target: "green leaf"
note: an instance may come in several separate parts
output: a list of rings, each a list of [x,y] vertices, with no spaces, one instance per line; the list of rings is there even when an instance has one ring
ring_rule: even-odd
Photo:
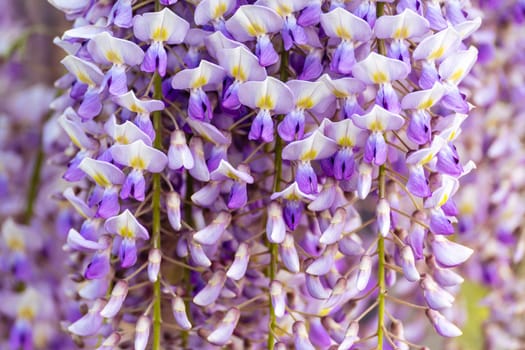
[[[473,281],[465,281],[458,296],[457,303],[466,309],[467,317],[466,323],[462,326],[463,335],[455,339],[461,350],[462,349],[469,350],[484,350],[484,340],[482,334],[482,327],[484,322],[489,316],[489,308],[480,304],[480,303],[483,298],[487,296],[489,289],[481,284]]]

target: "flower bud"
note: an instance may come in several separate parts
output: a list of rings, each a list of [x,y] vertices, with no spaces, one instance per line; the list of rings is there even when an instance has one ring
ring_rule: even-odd
[[[142,315],[137,321],[135,329],[135,333],[134,350],[145,350],[148,343],[149,336],[151,327],[151,321],[148,316]]]
[[[188,330],[192,328],[192,325],[189,320],[186,311],[186,306],[183,300],[180,296],[176,295],[172,300],[172,310],[175,320],[180,327],[185,330]]]
[[[167,216],[171,226],[175,231],[179,231],[181,228],[181,202],[180,195],[176,192],[172,191],[167,194],[166,203]]]
[[[390,206],[387,200],[383,198],[379,200],[377,207],[377,221],[379,232],[383,237],[387,236],[390,230],[391,225],[390,214]]]
[[[148,257],[148,264],[147,269],[149,281],[153,283],[158,279],[162,257],[161,251],[156,248],[154,248],[150,250]]]
[[[119,312],[126,297],[128,292],[128,283],[124,280],[119,280],[115,285],[112,290],[110,299],[103,309],[101,310],[100,315],[106,318],[111,318],[115,316]]]

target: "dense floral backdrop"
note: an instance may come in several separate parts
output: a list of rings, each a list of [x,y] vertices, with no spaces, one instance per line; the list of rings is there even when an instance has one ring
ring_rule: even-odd
[[[525,4],[521,1],[413,0],[383,1],[249,0],[52,0],[40,3],[3,0],[0,18],[0,287],[0,349],[471,349],[524,349],[525,345],[523,194],[525,183],[524,133],[525,129]]]

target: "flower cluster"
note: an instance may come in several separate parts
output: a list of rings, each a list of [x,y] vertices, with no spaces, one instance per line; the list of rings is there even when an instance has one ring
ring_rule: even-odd
[[[65,294],[71,284],[68,275],[68,269],[62,263],[66,257],[60,246],[70,225],[72,210],[61,210],[58,202],[48,200],[58,189],[64,188],[65,182],[59,178],[64,168],[51,165],[44,167],[44,159],[53,154],[62,137],[58,128],[47,122],[48,106],[54,95],[53,87],[42,84],[34,84],[33,77],[38,71],[35,66],[29,65],[24,51],[35,35],[16,15],[10,4],[3,4],[0,20],[0,97],[0,174],[0,282],[0,349],[65,349],[74,347],[70,337],[61,331],[60,322],[65,319],[74,319],[79,317],[76,303]],[[44,128],[47,136],[42,137]]]
[[[260,0],[254,3],[229,0],[178,1],[49,1],[75,23],[55,43],[67,52],[62,62],[68,72],[55,85],[66,92],[52,103],[58,122],[71,141],[65,152],[68,167],[63,177],[72,184],[61,194],[80,214],[67,234],[70,267],[83,274],[76,279],[75,294],[83,299],[84,314],[66,328],[89,348],[110,349],[133,340],[136,349],[219,347],[229,344],[234,348],[350,349],[364,347],[407,349],[423,338],[421,334],[405,334],[405,327],[423,315],[443,338],[462,334],[453,321],[454,292],[464,279],[452,269],[467,260],[474,250],[451,240],[458,211],[453,199],[461,179],[474,165],[459,158],[455,144],[470,110],[469,91],[461,84],[477,60],[478,50],[468,43],[482,22],[469,4],[458,1],[400,1],[391,3],[370,1]]]
[[[463,145],[460,152],[474,159],[479,169],[468,178],[458,195],[459,223],[459,239],[476,249],[475,259],[465,266],[465,275],[484,286],[488,294],[482,302],[490,312],[483,325],[485,349],[520,349],[524,347],[523,326],[524,300],[522,290],[525,282],[523,278],[523,258],[525,250],[523,211],[521,204],[524,195],[525,185],[522,168],[525,158],[523,143],[525,116],[523,112],[525,105],[523,41],[520,34],[525,30],[524,5],[518,1],[504,1],[500,2],[481,3],[481,9],[487,14],[481,29],[474,37],[480,53],[473,80],[467,83],[473,92],[473,102],[477,105],[466,125]]]

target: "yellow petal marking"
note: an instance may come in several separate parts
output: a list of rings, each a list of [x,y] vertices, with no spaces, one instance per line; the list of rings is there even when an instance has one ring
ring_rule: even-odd
[[[223,16],[227,9],[226,3],[223,2],[219,2],[215,8],[214,10],[213,19],[217,19]]]
[[[81,71],[78,71],[77,74],[77,79],[81,82],[88,85],[92,86],[95,85],[93,81],[88,75]]]
[[[128,226],[123,226],[125,227],[120,228],[119,232],[120,236],[121,236],[124,238],[134,239],[135,238],[135,234],[134,233]]]
[[[106,54],[106,59],[110,62],[114,64],[123,64],[123,60],[120,54],[113,50],[109,50]]]
[[[148,112],[145,109],[135,103],[134,103],[130,106],[129,110],[132,112],[140,114],[145,114]]]
[[[368,129],[372,131],[383,131],[384,129],[384,127],[381,122],[377,120],[374,120],[369,124]]]
[[[99,172],[96,172],[92,177],[95,182],[100,186],[103,187],[107,187],[111,186],[111,182],[109,180],[106,176]]]
[[[450,76],[448,80],[453,82],[457,82],[463,75],[464,74],[464,70],[461,68],[459,68]]]
[[[279,3],[277,9],[276,7],[276,11],[280,16],[284,17],[290,15],[292,12],[292,8],[291,8],[285,4],[281,3]]]
[[[247,78],[246,74],[240,65],[235,65],[232,69],[231,74],[235,79],[241,82],[243,82],[247,80]]]
[[[271,110],[274,108],[275,104],[271,96],[269,95],[263,95],[259,100],[257,104],[257,106],[258,108],[267,110]]]
[[[430,60],[435,60],[441,58],[445,52],[445,48],[442,46],[441,46],[435,50],[429,55],[427,59]]]
[[[428,99],[422,102],[418,105],[418,109],[427,109],[433,106],[435,102],[432,98],[428,98]]]
[[[256,22],[253,22],[248,25],[247,31],[249,35],[256,37],[266,34],[265,27],[260,24]]]
[[[404,39],[408,37],[409,36],[409,32],[407,27],[406,26],[402,26],[402,27],[397,28],[393,35],[393,38],[398,39]]]
[[[352,35],[343,27],[341,26],[337,26],[335,31],[337,36],[342,39],[345,40],[350,40],[352,39]]]
[[[191,88],[196,89],[200,88],[205,85],[206,85],[208,81],[207,77],[200,75],[200,76],[196,78],[193,82],[191,86]]]
[[[422,165],[426,164],[431,161],[434,156],[434,154],[430,153],[417,164]]]
[[[316,150],[312,149],[310,149],[310,150],[302,154],[301,159],[303,161],[309,161],[314,160],[317,155],[318,152]]]
[[[347,136],[344,136],[338,140],[338,144],[341,146],[346,147],[353,147],[354,145],[354,143],[352,139]]]
[[[15,237],[9,237],[6,242],[9,249],[9,250],[14,251],[21,252],[25,250],[25,244],[23,240],[18,237],[14,236]]]
[[[305,109],[310,109],[314,106],[314,102],[312,98],[310,97],[306,97],[299,99],[296,104],[298,108]]]
[[[152,37],[153,40],[158,42],[162,42],[166,41],[169,37],[168,32],[165,27],[157,27],[154,31]]]
[[[129,144],[129,142],[128,138],[124,135],[120,135],[116,137],[116,142],[120,144]]]
[[[377,71],[373,73],[372,77],[372,81],[377,84],[383,84],[389,82],[389,81],[388,77],[386,73],[382,71]]]
[[[33,320],[35,316],[35,312],[32,307],[28,306],[22,306],[18,311],[18,317],[25,320]]]
[[[443,205],[448,201],[449,197],[449,195],[445,193],[437,205],[441,207]]]
[[[136,169],[145,169],[146,165],[144,161],[141,157],[138,156],[131,159],[130,166]]]

